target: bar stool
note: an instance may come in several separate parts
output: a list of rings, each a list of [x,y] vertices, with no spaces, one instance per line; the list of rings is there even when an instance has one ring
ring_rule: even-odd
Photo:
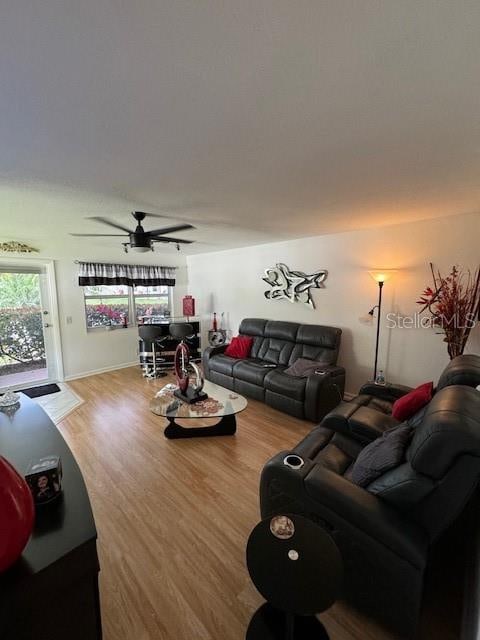
[[[176,339],[181,341],[195,334],[192,325],[188,323],[175,323],[171,322],[169,326],[169,332],[172,337]]]
[[[167,375],[165,370],[157,369],[157,362],[165,362],[165,358],[158,358],[157,353],[162,350],[163,344],[168,338],[164,333],[161,327],[153,325],[141,325],[138,329],[139,337],[143,344],[143,349],[139,354],[140,359],[143,370],[143,376],[147,378],[152,378],[161,377]]]

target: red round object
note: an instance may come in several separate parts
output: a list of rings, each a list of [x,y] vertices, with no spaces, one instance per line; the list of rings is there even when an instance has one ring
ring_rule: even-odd
[[[0,572],[6,571],[20,556],[30,537],[34,522],[34,505],[31,492],[25,480],[6,459],[0,456]]]

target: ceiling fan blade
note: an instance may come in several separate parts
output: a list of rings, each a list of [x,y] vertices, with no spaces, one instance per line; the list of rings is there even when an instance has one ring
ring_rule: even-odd
[[[99,216],[94,216],[87,219],[95,220],[102,223],[121,230],[128,234],[134,233],[133,232],[133,231],[121,225],[106,218]]]
[[[170,237],[156,236],[155,237],[151,237],[151,240],[155,242],[171,243],[184,244],[190,244],[196,242],[190,240],[174,238]]]
[[[179,231],[190,229],[194,229],[193,225],[189,224],[180,224],[178,225],[152,230],[146,231],[150,235],[161,235],[161,236]]]
[[[124,236],[128,234],[97,234],[77,233],[70,233],[69,235],[77,237],[126,237]]]

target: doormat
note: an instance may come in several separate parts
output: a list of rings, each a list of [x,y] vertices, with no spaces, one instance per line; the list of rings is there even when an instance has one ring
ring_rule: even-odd
[[[46,385],[19,390],[30,398],[34,398],[55,393],[62,391],[57,384],[48,384]]]

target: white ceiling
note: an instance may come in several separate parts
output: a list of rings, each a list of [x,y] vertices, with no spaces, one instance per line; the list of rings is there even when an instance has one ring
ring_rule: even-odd
[[[200,230],[183,234],[201,241],[192,251],[207,251],[229,246],[478,211],[480,203],[480,2],[474,0],[141,0],[1,0],[0,17],[0,236],[21,238],[44,234],[52,226],[65,241],[68,231],[106,231],[84,217],[102,214],[126,223],[131,208],[167,213],[172,218],[197,222]]]

